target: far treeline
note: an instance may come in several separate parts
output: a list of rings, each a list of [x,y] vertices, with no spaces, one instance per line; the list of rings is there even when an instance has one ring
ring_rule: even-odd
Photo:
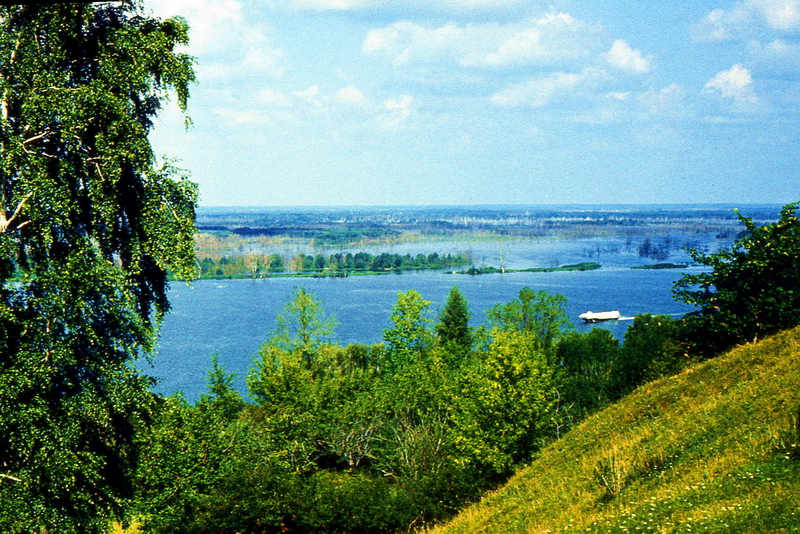
[[[365,252],[349,253],[319,254],[314,255],[300,253],[289,257],[278,254],[252,254],[215,257],[207,256],[198,261],[200,278],[247,277],[255,277],[293,273],[338,275],[343,276],[350,273],[375,273],[411,270],[438,270],[458,267],[471,264],[470,258],[464,254],[439,254],[435,252],[430,254],[405,255],[385,253],[374,255]]]
[[[291,227],[237,227],[230,230],[231,233],[244,237],[270,237],[279,236],[291,238],[312,240],[316,243],[328,246],[347,246],[353,243],[376,241],[388,241],[400,237],[400,231],[375,225],[353,227],[337,225],[325,228]],[[207,227],[203,230],[227,230],[223,227],[212,228]]]

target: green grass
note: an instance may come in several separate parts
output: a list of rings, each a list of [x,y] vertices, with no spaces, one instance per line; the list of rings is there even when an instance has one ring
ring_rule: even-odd
[[[645,385],[618,403],[597,414],[547,448],[505,486],[464,511],[450,523],[433,530],[436,534],[583,532],[671,532],[763,533],[800,532],[800,423],[798,419],[800,392],[800,327],[753,345],[740,347],[716,359],[687,369],[682,374]]]

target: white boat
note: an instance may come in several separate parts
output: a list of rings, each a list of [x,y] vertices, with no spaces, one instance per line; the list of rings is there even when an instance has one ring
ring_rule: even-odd
[[[588,323],[593,323],[603,321],[611,321],[620,319],[620,312],[618,311],[596,312],[588,311],[578,316],[585,322]]]

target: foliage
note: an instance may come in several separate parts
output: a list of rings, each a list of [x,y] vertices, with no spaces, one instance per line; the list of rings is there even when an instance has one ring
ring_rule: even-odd
[[[298,353],[304,362],[307,368],[311,367],[313,358],[317,349],[329,338],[334,334],[337,322],[334,316],[326,317],[320,303],[312,294],[301,287],[295,287],[292,292],[292,298],[285,306],[282,313],[278,315],[276,330],[271,344],[279,346],[285,351]]]
[[[215,352],[211,357],[211,368],[208,373],[207,381],[209,402],[213,402],[215,410],[226,420],[232,420],[245,407],[245,403],[241,396],[237,391],[233,389],[232,385],[236,379],[236,375],[232,373],[227,373],[219,362],[219,353]]]
[[[523,331],[503,331],[497,328],[492,333],[493,340],[488,351],[460,381],[454,401],[455,444],[463,461],[475,462],[493,475],[507,474],[511,468],[529,457],[552,428],[553,388],[553,369],[549,364],[537,341]]]
[[[438,337],[438,341],[449,349],[449,352],[465,353],[470,351],[472,344],[472,336],[469,324],[470,317],[467,302],[457,286],[453,286],[450,291],[445,305],[439,315],[439,319],[435,327],[435,331]]]
[[[137,508],[146,532],[221,532],[374,533],[412,530],[449,516],[529,458],[552,434],[555,372],[533,331],[496,328],[486,335],[486,350],[471,350],[469,345],[435,342],[425,314],[430,303],[415,291],[399,293],[391,327],[385,332],[388,346],[336,345],[324,342],[305,344],[298,328],[289,335],[273,335],[264,344],[246,382],[255,404],[245,403],[230,387],[232,377],[212,358],[208,392],[195,407],[173,397],[164,403],[157,422],[143,438],[145,446],[138,482],[140,501]],[[325,315],[308,293],[296,291],[284,317],[295,321],[299,313],[309,313],[309,321]],[[452,291],[454,322],[439,332],[462,332],[470,313],[458,290]]]
[[[675,374],[688,363],[682,345],[679,341],[680,322],[668,316],[660,315],[640,314],[635,317],[633,323],[626,331],[623,344],[619,353],[619,360],[616,365],[614,387],[616,391],[615,398],[620,398],[642,383],[664,376]]]
[[[606,330],[597,327],[587,333],[570,332],[560,338],[555,350],[559,373],[559,410],[563,417],[560,422],[571,428],[589,415],[613,403],[643,384],[661,377],[674,375],[690,363],[686,356],[684,346],[680,340],[681,322],[668,316],[642,314],[636,316],[626,331],[622,345]]]
[[[290,271],[296,273],[323,273],[343,275],[349,273],[372,273],[399,272],[407,270],[433,270],[457,267],[469,263],[468,258],[462,254],[455,255],[432,253],[428,255],[419,254],[415,256],[385,253],[374,255],[365,252],[349,253],[338,253],[327,255],[319,253],[314,255],[301,253],[284,257],[278,254],[250,254],[230,256],[226,255],[212,255],[204,252],[199,254],[200,278],[210,278],[273,275]]]
[[[496,305],[487,312],[487,316],[491,325],[503,331],[518,331],[526,333],[534,339],[538,348],[547,351],[553,347],[555,342],[564,330],[569,327],[570,323],[565,310],[566,298],[560,294],[552,295],[543,290],[535,291],[526,287],[520,290],[518,298],[509,303]]]
[[[256,516],[261,527],[257,532],[279,532],[282,521],[289,513],[287,495],[292,495],[292,472],[284,454],[272,445],[270,437],[251,422],[220,409],[215,400],[206,396],[195,406],[189,406],[181,398],[171,397],[164,402],[154,423],[143,436],[144,444],[137,479],[137,505],[134,511],[141,521],[142,531],[162,534],[231,533],[253,530],[252,518]]]
[[[570,332],[560,339],[556,349],[556,360],[559,365],[560,378],[562,383],[559,389],[561,406],[569,425],[575,424],[590,414],[606,406],[616,398],[614,389],[619,358],[619,343],[607,329],[593,328],[589,333]]]
[[[147,390],[151,383],[133,371],[135,355],[152,350],[158,323],[168,307],[166,295],[167,268],[183,277],[194,274],[193,234],[196,188],[168,165],[158,170],[147,137],[153,117],[170,91],[177,94],[178,105],[184,110],[193,76],[190,58],[174,50],[187,42],[187,26],[180,18],[163,21],[142,16],[136,3],[128,1],[118,4],[37,4],[0,7],[0,370],[0,511],[0,531],[102,532],[130,494],[131,473],[136,457],[133,434],[144,422],[152,400]],[[19,281],[8,282],[16,269]]]
[[[509,483],[460,513],[451,523],[431,530],[435,534],[490,532],[497,534],[542,531],[571,533],[586,532],[795,532],[800,526],[797,504],[800,494],[800,464],[790,451],[796,439],[798,397],[796,385],[800,377],[800,329],[795,328],[755,344],[737,348],[715,359],[690,367],[679,375],[650,384],[589,419],[540,452],[532,463],[518,472]]]
[[[747,233],[735,242],[731,250],[710,254],[703,254],[695,250],[690,251],[694,261],[711,269],[700,273],[684,275],[675,285],[674,293],[677,300],[700,307],[686,318],[686,333],[692,351],[704,356],[711,356],[738,343],[756,341],[764,336],[800,323],[800,247],[800,224],[797,217],[798,202],[782,207],[780,218],[776,223],[758,226],[749,218],[739,215]]]
[[[393,326],[384,332],[384,338],[387,344],[387,354],[386,369],[390,372],[395,372],[401,367],[422,357],[424,351],[430,346],[432,337],[429,328],[430,320],[426,315],[431,302],[423,299],[417,291],[412,289],[406,292],[400,292],[391,316]]]
[[[664,242],[659,245],[653,244],[649,237],[645,237],[645,238],[638,248],[638,253],[639,257],[648,258],[659,261],[663,261],[669,258],[670,254],[670,249],[672,244],[669,235],[664,240]]]
[[[458,274],[478,275],[483,274],[509,273],[522,272],[553,272],[576,271],[583,271],[600,269],[601,265],[595,262],[584,262],[582,263],[574,264],[557,267],[539,267],[520,269],[514,269],[498,268],[491,266],[482,267],[478,268],[473,265],[468,269],[464,271],[459,271]]]
[[[350,245],[372,240],[382,240],[399,237],[399,231],[379,226],[351,226],[324,228],[288,227],[272,227],[240,227],[233,229],[233,233],[244,236],[284,236],[294,238],[311,239],[323,245],[340,246]]]

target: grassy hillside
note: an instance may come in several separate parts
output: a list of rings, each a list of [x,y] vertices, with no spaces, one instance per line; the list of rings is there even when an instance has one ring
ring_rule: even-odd
[[[461,514],[454,521],[433,531],[437,534],[580,532],[710,532],[741,533],[800,532],[800,424],[797,419],[800,401],[800,327],[753,345],[738,348],[723,356],[689,369],[680,375],[649,384],[617,404],[592,417],[543,452],[505,486]]]

